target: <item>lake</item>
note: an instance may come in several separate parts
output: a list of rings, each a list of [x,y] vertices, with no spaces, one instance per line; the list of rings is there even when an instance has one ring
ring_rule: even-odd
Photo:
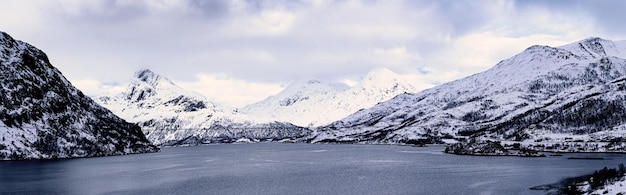
[[[419,147],[376,145],[300,144],[266,143],[262,144],[225,144],[190,147],[178,147],[164,148],[158,153],[94,158],[36,161],[0,161],[0,194],[543,194],[543,191],[531,191],[529,187],[556,182],[563,178],[587,174],[605,166],[612,168],[626,161],[626,154],[567,154],[557,157],[536,158],[506,157],[465,156],[443,154],[443,146]],[[607,160],[567,160],[572,156],[588,156],[610,158]]]

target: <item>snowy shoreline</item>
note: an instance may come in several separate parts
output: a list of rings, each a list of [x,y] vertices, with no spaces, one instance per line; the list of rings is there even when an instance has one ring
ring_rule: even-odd
[[[603,169],[597,170],[593,173],[574,177],[565,178],[555,183],[547,184],[532,187],[528,189],[534,190],[543,191],[547,194],[626,194],[626,169],[622,163],[616,168],[611,169],[604,167]]]

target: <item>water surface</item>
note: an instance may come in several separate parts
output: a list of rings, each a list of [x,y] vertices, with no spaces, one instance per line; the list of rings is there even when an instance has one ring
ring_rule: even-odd
[[[605,166],[614,167],[626,161],[626,154],[568,154],[558,157],[535,158],[505,157],[461,156],[442,153],[443,147],[435,146],[422,148],[416,147],[373,145],[273,144],[230,144],[165,148],[159,153],[93,158],[41,161],[10,161],[0,162],[0,194],[280,194],[542,194],[542,191],[531,191],[529,187],[556,182],[560,179],[590,173]],[[609,158],[609,160],[567,160],[571,156],[589,156]]]

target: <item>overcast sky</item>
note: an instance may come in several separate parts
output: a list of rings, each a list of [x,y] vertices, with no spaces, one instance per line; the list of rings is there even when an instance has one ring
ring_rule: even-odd
[[[412,75],[416,86],[421,87],[436,85],[486,70],[502,60],[517,54],[532,45],[558,46],[590,37],[600,37],[612,40],[626,40],[626,28],[624,24],[626,1],[484,1],[434,0],[429,1],[407,0],[301,0],[271,0],[265,1],[221,0],[5,0],[0,3],[0,29],[45,51],[53,64],[74,84],[90,96],[99,95],[104,89],[126,84],[137,70],[148,68],[173,80],[184,88],[200,92],[215,102],[226,105],[237,106],[261,100],[278,92],[292,81],[305,78],[314,78],[332,81],[356,81],[371,69],[384,67],[401,74]]]

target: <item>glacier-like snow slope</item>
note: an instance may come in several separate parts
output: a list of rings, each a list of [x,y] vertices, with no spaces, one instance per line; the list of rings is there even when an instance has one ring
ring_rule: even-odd
[[[255,117],[240,113],[235,109],[216,106],[200,94],[183,89],[175,84],[170,80],[149,70],[142,70],[135,73],[135,76],[126,89],[120,93],[107,95],[96,98],[96,101],[128,121],[136,123],[141,126],[148,139],[158,145],[171,145],[211,143],[246,142],[271,141],[290,141],[308,135],[312,131],[284,122],[277,122],[269,118]]]
[[[412,92],[416,92],[415,87],[401,76],[387,69],[376,69],[371,71],[355,86],[349,87],[341,83],[326,82],[315,80],[307,80],[295,82],[278,94],[271,96],[264,100],[244,107],[240,109],[241,112],[253,115],[269,117],[279,121],[286,121],[300,126],[315,127],[325,125],[343,118],[361,109],[368,108],[375,105],[376,103],[388,100],[399,94]]]
[[[402,94],[388,101],[378,104],[371,108],[359,111],[341,120],[319,129],[309,141],[314,142],[325,142],[398,143],[419,142],[434,143],[449,142],[460,136],[478,136],[490,139],[515,141],[564,139],[577,135],[589,138],[608,140],[617,137],[612,131],[624,132],[626,123],[626,41],[615,42],[598,38],[591,38],[559,47],[533,46],[510,58],[502,61],[487,71],[480,73],[413,94]],[[625,135],[617,135],[620,139]]]
[[[51,65],[45,53],[38,49],[24,42],[14,39],[4,32],[0,32],[0,159],[10,160],[23,159],[46,159],[101,156],[151,152],[155,152],[159,149],[150,143],[137,125],[126,122],[98,104],[71,85],[58,70]]]

